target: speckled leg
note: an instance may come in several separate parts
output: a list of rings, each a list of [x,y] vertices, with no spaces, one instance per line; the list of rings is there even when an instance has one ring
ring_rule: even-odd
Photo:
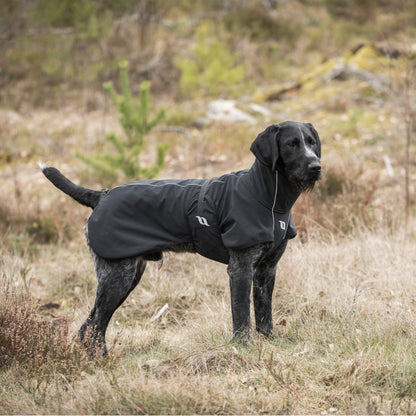
[[[245,342],[250,338],[251,327],[250,308],[250,298],[253,279],[257,265],[261,259],[270,248],[270,244],[261,244],[248,249],[238,250],[230,250],[230,261],[227,269],[230,279],[231,302],[233,325],[233,339]]]
[[[269,336],[273,328],[272,315],[272,298],[276,274],[276,267],[285,250],[287,245],[287,241],[284,241],[277,249],[273,250],[264,257],[259,263],[255,270],[253,282],[253,299],[256,324],[256,331],[267,337]]]
[[[94,305],[87,319],[82,326],[79,332],[80,339],[93,355],[97,353],[97,350],[101,350],[103,355],[107,355],[107,349],[105,341],[105,336],[108,324],[113,314],[137,285],[145,269],[146,262],[140,258],[134,258],[118,260],[107,260],[100,257],[91,251],[95,264],[98,283],[96,297]]]

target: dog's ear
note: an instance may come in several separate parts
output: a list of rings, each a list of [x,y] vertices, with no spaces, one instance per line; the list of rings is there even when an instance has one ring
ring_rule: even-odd
[[[320,138],[318,133],[311,123],[305,123],[310,129],[315,140],[317,144],[317,155],[320,159],[321,157],[321,145]]]
[[[277,169],[277,163],[279,156],[278,136],[280,128],[278,124],[273,124],[265,129],[264,131],[259,134],[252,144],[250,150],[261,163],[271,168],[273,171]]]

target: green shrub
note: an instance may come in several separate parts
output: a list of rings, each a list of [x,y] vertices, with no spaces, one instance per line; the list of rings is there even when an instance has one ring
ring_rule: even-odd
[[[197,44],[193,50],[194,55],[193,59],[177,59],[176,66],[181,70],[180,87],[182,93],[191,96],[198,92],[208,95],[213,95],[225,90],[229,90],[244,79],[245,67],[237,64],[238,58],[238,54],[229,50],[225,43],[216,37],[215,27],[213,23],[202,23],[196,32]]]
[[[78,152],[77,156],[85,163],[91,167],[96,174],[110,181],[115,180],[118,172],[122,173],[126,179],[153,179],[163,167],[167,147],[166,143],[159,144],[156,150],[157,154],[155,163],[148,167],[142,167],[138,158],[143,149],[145,136],[149,134],[152,129],[164,119],[165,113],[164,109],[160,109],[154,118],[150,118],[150,82],[142,82],[140,86],[139,100],[137,104],[131,94],[128,75],[128,65],[126,61],[119,63],[120,74],[121,94],[117,93],[111,81],[103,85],[118,112],[119,120],[124,132],[124,137],[118,137],[113,131],[104,138],[114,147],[115,153],[105,153],[92,156],[87,156]]]

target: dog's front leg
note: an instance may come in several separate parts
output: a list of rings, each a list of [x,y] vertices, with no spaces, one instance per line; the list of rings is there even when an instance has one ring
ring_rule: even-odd
[[[273,328],[272,315],[272,298],[276,274],[276,267],[278,262],[282,256],[287,246],[287,241],[283,241],[280,246],[272,250],[264,256],[258,264],[254,272],[253,291],[253,297],[256,326],[256,331],[267,337],[269,336]]]
[[[264,254],[267,249],[263,244],[246,249],[236,250],[230,249],[230,258],[227,270],[230,279],[231,303],[233,326],[233,339],[245,342],[249,339],[251,329],[250,306],[250,297],[255,268],[257,264]]]

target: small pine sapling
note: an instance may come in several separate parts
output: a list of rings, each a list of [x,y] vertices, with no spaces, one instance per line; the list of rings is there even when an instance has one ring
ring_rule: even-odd
[[[141,82],[138,102],[132,97],[128,75],[128,61],[119,63],[121,94],[117,93],[112,82],[107,82],[103,86],[112,102],[117,109],[119,121],[123,129],[124,135],[120,136],[112,132],[105,136],[106,141],[111,144],[115,152],[89,156],[77,153],[77,157],[92,168],[95,174],[110,181],[115,181],[118,172],[122,173],[127,180],[151,179],[155,177],[164,166],[165,156],[168,147],[167,143],[158,144],[156,150],[156,160],[152,166],[142,167],[139,156],[143,149],[146,135],[165,118],[165,110],[161,108],[153,119],[150,115],[150,81]]]

